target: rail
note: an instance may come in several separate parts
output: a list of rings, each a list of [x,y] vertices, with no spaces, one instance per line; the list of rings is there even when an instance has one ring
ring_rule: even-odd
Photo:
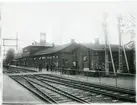
[[[90,70],[86,71],[75,69],[70,69],[58,68],[53,70],[50,72],[56,73],[60,73],[60,76],[67,76],[69,78],[80,79],[78,80],[84,81],[86,80],[88,82],[95,82],[101,84],[111,85],[117,87],[121,87],[129,89],[131,89],[135,90],[135,82],[136,76],[135,74],[127,73],[116,73],[116,76],[113,72],[109,72],[109,75],[107,75],[105,71],[94,71]],[[82,75],[82,79],[81,77]]]
[[[67,99],[71,99],[76,102],[83,103],[88,103],[88,102],[71,94],[64,91],[58,88],[55,88],[57,87],[51,85],[47,82],[43,82],[38,80],[37,82],[35,77],[35,79],[33,78],[31,79],[24,76],[10,76],[10,77],[20,84],[33,93],[41,99],[45,101],[46,102],[54,104],[59,104],[59,101],[58,101],[53,98],[52,99],[53,95],[52,96],[51,98],[50,95],[49,95],[40,88],[41,87],[43,88],[44,87],[46,89],[51,90],[51,91],[56,93],[59,94],[64,95],[62,96],[68,97],[65,99],[69,100]],[[32,86],[30,88],[30,86],[23,83],[20,78],[24,79],[28,83]],[[39,86],[40,86],[40,87],[36,87]],[[55,98],[57,97],[56,95]]]
[[[91,82],[99,84],[104,84],[113,86],[118,87],[123,87],[123,88],[135,90],[135,82],[136,76],[135,74],[123,73],[116,73],[116,74],[115,76],[113,72],[109,72],[109,76],[108,74],[107,76],[105,71],[101,71],[97,70],[96,71],[90,70],[85,71],[76,69],[62,68],[55,68],[51,70],[48,70],[48,71],[44,68],[43,67],[43,72],[47,72],[48,74],[48,72],[53,74],[57,74],[61,76],[67,76],[67,78],[78,79],[81,81]],[[24,73],[24,71],[28,71],[28,72],[33,70],[34,69],[34,73],[35,72],[37,71],[32,67],[30,71],[29,68],[25,67],[21,67],[20,68],[19,70],[21,70],[21,68],[23,68],[22,72],[23,71]],[[39,72],[38,70],[37,72]]]
[[[21,82],[13,77],[11,77],[11,78],[24,87],[38,97],[45,102],[48,103],[52,104],[56,102],[55,101],[51,101],[52,99],[46,94],[41,91],[39,91],[41,90],[37,88],[31,83],[27,80],[27,82],[33,87],[30,87],[26,85],[25,85]]]
[[[73,81],[72,80],[66,81],[65,79],[61,79],[55,78],[54,77],[49,75],[50,76],[45,75],[47,76],[43,76],[43,77],[36,75],[35,74],[34,78],[38,77],[42,77],[38,80],[43,81],[50,82],[64,85],[70,87],[72,87],[80,89],[91,92],[95,92],[96,93],[105,95],[116,98],[117,99],[118,99],[131,102],[135,102],[135,98],[131,98],[136,95],[134,93],[134,95],[131,93],[122,92],[121,90],[121,92],[115,89],[111,89],[110,91],[109,87],[104,87],[106,88],[100,87],[98,85],[98,87],[92,84],[92,86],[90,85],[86,85],[86,83],[83,83],[83,84],[79,82]],[[126,93],[126,97],[125,95]],[[127,96],[128,95],[130,96]]]

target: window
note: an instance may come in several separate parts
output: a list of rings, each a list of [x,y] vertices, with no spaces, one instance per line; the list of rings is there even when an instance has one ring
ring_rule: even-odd
[[[63,65],[64,66],[66,67],[67,66],[68,60],[66,59],[62,59]]]
[[[84,55],[83,60],[86,61],[87,59],[86,55],[85,57]]]
[[[45,57],[42,57],[42,59],[45,59]]]

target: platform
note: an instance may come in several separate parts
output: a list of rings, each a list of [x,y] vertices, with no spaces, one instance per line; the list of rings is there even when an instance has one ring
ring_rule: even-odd
[[[13,80],[9,77],[5,75],[3,75],[3,104],[5,105],[9,103],[15,104],[24,103],[26,104],[24,105],[28,104],[32,104],[34,105],[43,103],[43,102],[30,92],[19,84]]]
[[[37,72],[38,71],[38,67],[37,69],[33,67],[28,67],[20,66],[10,65],[10,67],[15,68],[24,69],[28,69],[33,72]]]
[[[68,78],[76,80],[88,82],[98,84],[104,85],[108,85],[116,87],[118,87],[122,88],[135,90],[136,86],[135,88],[136,84],[136,80],[135,82],[136,78],[134,77],[117,77],[119,78],[111,77],[90,77],[82,75],[71,75],[63,74],[59,72],[54,72],[48,71],[45,69],[43,69],[42,72],[38,72],[32,73],[30,74],[50,74],[57,75]],[[21,74],[26,75],[29,73],[22,73],[17,75],[23,75]],[[33,68],[26,67],[24,68],[29,69],[33,70]],[[14,74],[9,74],[11,75],[15,75],[16,73]],[[35,71],[35,68],[34,69]]]

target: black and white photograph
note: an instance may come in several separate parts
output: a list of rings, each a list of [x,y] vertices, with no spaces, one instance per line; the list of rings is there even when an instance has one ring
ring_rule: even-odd
[[[136,103],[136,33],[137,1],[124,0],[102,1],[97,0],[85,1],[72,0],[62,1],[55,1],[51,0],[41,1],[35,0],[38,2],[0,2],[0,51],[1,79],[0,81],[2,105],[32,105],[63,104],[85,104],[106,103],[108,104]]]

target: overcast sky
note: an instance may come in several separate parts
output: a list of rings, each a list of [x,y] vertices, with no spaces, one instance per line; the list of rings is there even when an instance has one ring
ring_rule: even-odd
[[[137,3],[112,2],[89,2],[85,3],[83,2],[79,3],[71,2],[73,3],[64,2],[66,3],[60,2],[54,3],[56,2],[48,3],[44,2],[42,3],[4,3],[2,7],[2,32],[3,38],[16,38],[16,32],[18,32],[19,42],[19,47],[21,48],[28,45],[28,44],[32,43],[33,40],[38,41],[40,40],[40,34],[41,32],[45,32],[47,34],[46,38],[47,42],[58,44],[62,44],[69,43],[72,37],[73,38],[74,38],[76,42],[81,43],[83,43],[94,42],[94,38],[100,38],[100,42],[104,44],[104,35],[102,27],[103,15],[104,11],[108,13],[108,29],[109,41],[114,44],[118,43],[117,18],[119,14],[125,15],[130,14],[134,15],[134,17],[136,17],[137,5]],[[124,40],[128,42],[131,38],[125,38],[128,36],[124,36]]]

